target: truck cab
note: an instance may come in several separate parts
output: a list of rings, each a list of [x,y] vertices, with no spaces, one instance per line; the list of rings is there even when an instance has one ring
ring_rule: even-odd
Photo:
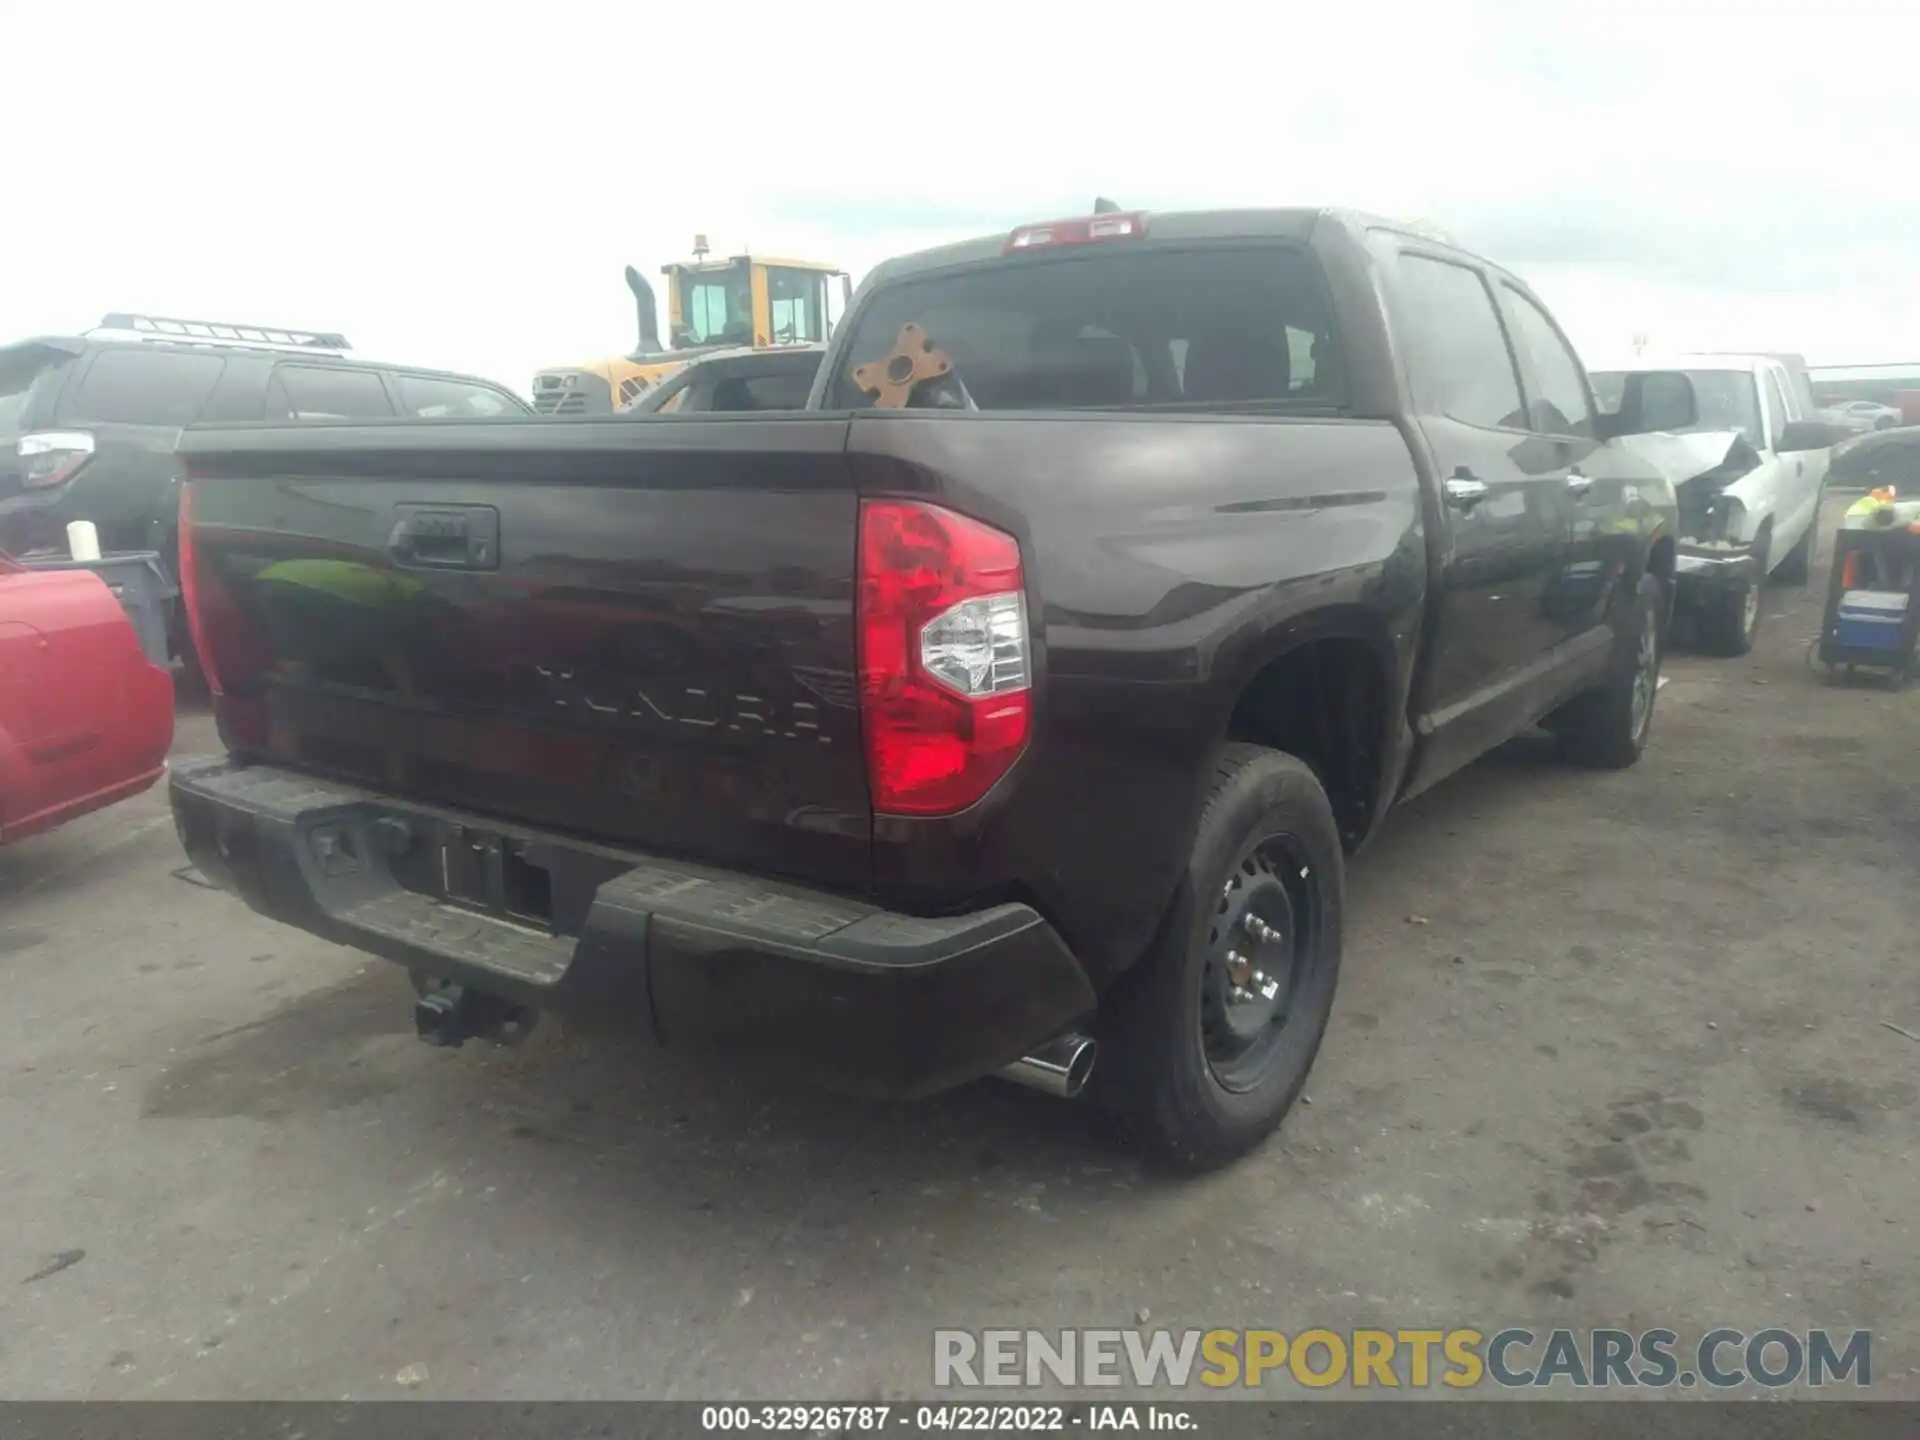
[[[203,874],[265,914],[409,968],[420,1034],[439,1044],[519,1034],[538,1012],[820,1073],[837,1084],[912,1097],[996,1073],[1069,1097],[1090,1082],[1150,1153],[1187,1170],[1223,1163],[1261,1141],[1298,1097],[1331,1012],[1340,956],[1346,867],[1391,807],[1539,722],[1572,763],[1615,770],[1637,762],[1651,734],[1675,559],[1675,487],[1595,405],[1584,365],[1522,279],[1434,236],[1340,210],[1129,212],[1098,203],[1091,215],[1031,223],[876,266],[822,355],[805,410],[455,425],[189,431],[181,546],[226,755],[176,768],[170,790],[183,844]],[[670,323],[695,341],[756,314],[752,269],[690,270]],[[1645,375],[1669,429],[1695,422],[1687,377]]]

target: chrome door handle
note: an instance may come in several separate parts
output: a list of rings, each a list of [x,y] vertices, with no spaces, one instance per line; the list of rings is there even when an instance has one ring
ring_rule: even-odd
[[[1463,467],[1444,481],[1443,489],[1447,503],[1462,510],[1469,510],[1487,496],[1490,488]]]
[[[1584,496],[1593,484],[1593,479],[1581,472],[1576,470],[1568,473],[1565,479],[1566,486],[1570,492],[1576,496]]]

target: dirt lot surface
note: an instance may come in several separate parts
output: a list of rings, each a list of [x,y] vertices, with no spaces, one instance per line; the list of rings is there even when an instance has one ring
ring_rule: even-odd
[[[0,1394],[12,1397],[867,1397],[926,1393],[935,1326],[1316,1326],[1587,1325],[1871,1328],[1876,1394],[1920,1397],[1920,927],[1920,695],[1823,687],[1802,662],[1820,611],[1815,588],[1771,591],[1761,649],[1744,662],[1675,655],[1644,764],[1618,776],[1568,771],[1522,740],[1407,808],[1354,869],[1344,988],[1309,1094],[1273,1144],[1232,1171],[1190,1183],[1149,1176],[1077,1108],[993,1082],[907,1109],[837,1099],[698,1060],[541,1031],[521,1050],[432,1051],[412,1037],[407,981],[393,968],[278,927],[189,880],[159,792],[0,855]],[[178,755],[215,749],[210,721],[186,715]]]

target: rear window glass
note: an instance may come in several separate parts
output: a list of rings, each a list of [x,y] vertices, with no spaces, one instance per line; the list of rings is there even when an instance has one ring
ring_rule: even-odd
[[[946,353],[975,404],[986,411],[1174,405],[1200,409],[1283,403],[1330,409],[1345,401],[1324,278],[1312,254],[1293,245],[1223,246],[1185,250],[1128,249],[1118,244],[1055,258],[1011,261],[971,271],[907,279],[877,293],[858,316],[847,360],[838,367],[828,400],[832,408],[867,408],[876,400],[853,380],[853,369],[891,357],[903,325],[918,324],[930,344]]]
[[[0,434],[16,438],[24,427],[27,408],[35,393],[45,393],[55,385],[71,358],[67,353],[45,346],[29,345],[0,351]]]
[[[198,417],[225,365],[224,357],[214,354],[126,348],[101,350],[63,408],[63,419],[72,422],[113,423],[177,426],[189,425]]]
[[[424,418],[481,418],[525,413],[525,408],[499,390],[470,382],[442,377],[401,374],[396,376],[403,413]]]

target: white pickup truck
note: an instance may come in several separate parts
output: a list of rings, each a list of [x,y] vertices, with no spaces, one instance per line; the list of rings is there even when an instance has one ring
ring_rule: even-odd
[[[1762,613],[1761,590],[1770,577],[1788,583],[1805,583],[1817,541],[1819,511],[1836,431],[1808,408],[1790,372],[1776,357],[1757,354],[1688,354],[1591,372],[1601,410],[1640,414],[1663,403],[1642,382],[1648,376],[1680,370],[1691,379],[1697,403],[1695,422],[1675,431],[1640,435],[1631,443],[1674,479],[1679,505],[1677,603],[1695,613],[1699,643],[1716,654],[1741,655],[1751,650]]]

